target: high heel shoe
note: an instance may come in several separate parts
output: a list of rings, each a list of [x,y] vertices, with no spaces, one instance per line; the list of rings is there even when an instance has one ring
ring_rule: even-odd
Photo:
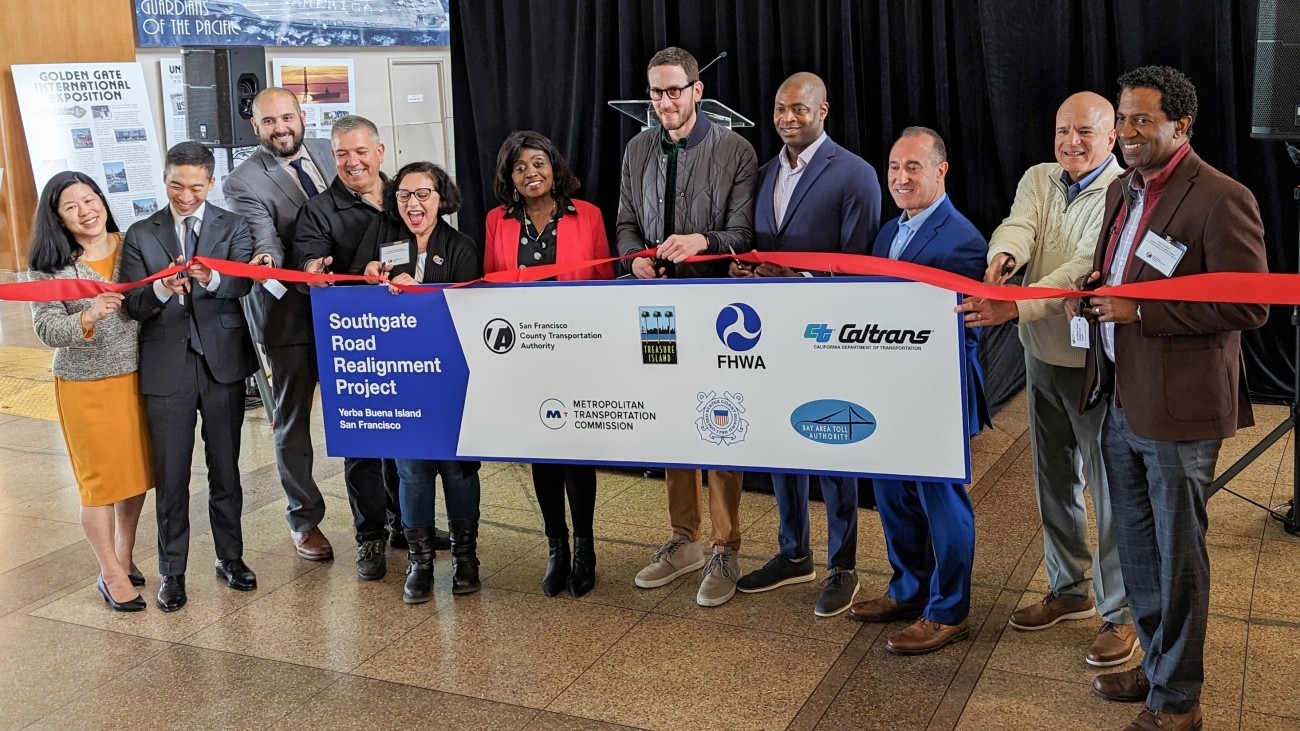
[[[146,580],[141,570],[133,564],[131,570],[128,574],[128,577],[132,585],[137,588],[145,586]]]
[[[112,597],[101,574],[98,578],[96,586],[113,611],[126,612],[136,612],[143,611],[147,606],[145,600],[139,595],[132,599],[125,602],[117,602]]]

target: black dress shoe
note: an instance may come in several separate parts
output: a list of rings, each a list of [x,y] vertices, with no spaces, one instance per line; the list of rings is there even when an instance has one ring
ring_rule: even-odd
[[[147,606],[145,600],[139,595],[125,602],[117,602],[112,598],[101,573],[98,578],[96,586],[113,611],[126,612],[138,612],[144,610]]]
[[[215,571],[217,578],[224,579],[230,588],[240,591],[250,591],[256,589],[256,578],[254,572],[239,558],[225,560],[217,559],[215,566]]]
[[[157,598],[157,602],[160,609],[165,612],[172,612],[180,609],[187,603],[187,596],[185,586],[185,579],[183,574],[168,576],[163,576],[161,582]]]
[[[140,569],[133,565],[130,572],[128,573],[128,577],[132,585],[138,588],[145,586],[146,582],[145,577]]]

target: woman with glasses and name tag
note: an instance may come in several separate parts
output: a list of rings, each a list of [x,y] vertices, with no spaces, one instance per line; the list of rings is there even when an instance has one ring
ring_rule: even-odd
[[[353,271],[378,279],[386,275],[391,294],[401,293],[395,285],[466,282],[480,278],[482,270],[477,247],[470,237],[461,233],[440,217],[458,211],[462,195],[444,169],[430,162],[413,162],[402,167],[388,185],[383,213],[369,226],[360,243]],[[474,593],[480,589],[476,544],[478,535],[480,488],[478,462],[437,460],[397,459],[403,530],[408,544],[409,563],[402,601],[412,604],[430,601],[433,582],[433,537],[435,482],[441,476],[448,515],[453,561],[452,594]]]
[[[507,137],[498,154],[493,191],[502,205],[487,213],[484,269],[487,273],[543,265],[576,263],[610,257],[602,215],[596,206],[572,197],[580,186],[559,150],[548,138],[534,131],[515,131]],[[534,486],[549,545],[549,560],[542,584],[545,595],[555,596],[566,588],[576,598],[589,592],[596,581],[593,525],[597,479],[594,466],[537,462],[531,466]],[[554,280],[612,279],[613,267],[607,263],[556,274]],[[571,555],[565,512],[566,491],[573,522],[573,547]]]

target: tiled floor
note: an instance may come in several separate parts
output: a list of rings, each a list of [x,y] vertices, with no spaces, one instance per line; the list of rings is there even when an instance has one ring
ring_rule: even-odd
[[[378,583],[359,582],[348,554],[350,521],[339,459],[320,458],[316,469],[329,506],[323,527],[341,555],[334,563],[314,564],[295,558],[282,515],[283,505],[265,416],[250,411],[244,429],[245,543],[260,586],[254,593],[232,592],[203,571],[190,572],[190,604],[179,613],[112,614],[93,588],[96,567],[77,522],[77,496],[58,429],[31,395],[48,376],[25,365],[37,354],[24,306],[0,302],[0,593],[0,728],[416,728],[509,729],[1102,729],[1123,727],[1138,708],[1099,701],[1086,692],[1094,673],[1082,660],[1097,619],[1028,634],[1008,629],[1008,615],[1046,590],[1022,399],[1010,405],[972,445],[978,535],[971,640],[929,656],[899,659],[884,652],[884,641],[902,623],[881,627],[812,616],[816,584],[738,597],[720,608],[699,608],[690,578],[650,591],[633,588],[631,578],[666,534],[663,486],[630,473],[601,473],[597,588],[583,599],[545,598],[539,588],[547,551],[525,466],[487,463],[483,470],[482,593],[452,597],[448,561],[438,558],[434,601],[415,607],[400,603],[402,555],[389,552],[390,574]],[[1300,729],[1300,542],[1250,504],[1225,492],[1210,503],[1213,578],[1204,698],[1207,729]],[[1231,486],[1265,505],[1290,496],[1292,442],[1272,448]],[[752,568],[775,551],[776,513],[771,496],[745,494],[743,563]],[[862,511],[859,554],[863,598],[883,592],[889,577],[878,516]],[[1221,469],[1285,416],[1282,408],[1259,408],[1260,425],[1225,445]],[[150,500],[140,531],[140,566],[150,567],[156,533]],[[212,555],[201,499],[194,499],[195,557]],[[814,549],[825,555],[824,511],[817,505],[812,519]],[[5,377],[25,400],[5,405]],[[200,493],[205,472],[198,459],[193,490]]]

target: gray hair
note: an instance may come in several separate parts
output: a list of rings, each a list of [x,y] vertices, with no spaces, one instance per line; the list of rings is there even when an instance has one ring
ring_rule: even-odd
[[[933,164],[938,165],[948,160],[946,146],[941,136],[933,129],[923,126],[909,126],[902,131],[898,138],[900,140],[907,137],[920,136],[929,136],[933,141],[931,160]]]
[[[377,144],[382,142],[377,126],[370,120],[358,115],[346,115],[336,120],[333,124],[331,130],[331,138],[332,142],[342,135],[358,129],[365,129],[369,131],[373,139]]]

